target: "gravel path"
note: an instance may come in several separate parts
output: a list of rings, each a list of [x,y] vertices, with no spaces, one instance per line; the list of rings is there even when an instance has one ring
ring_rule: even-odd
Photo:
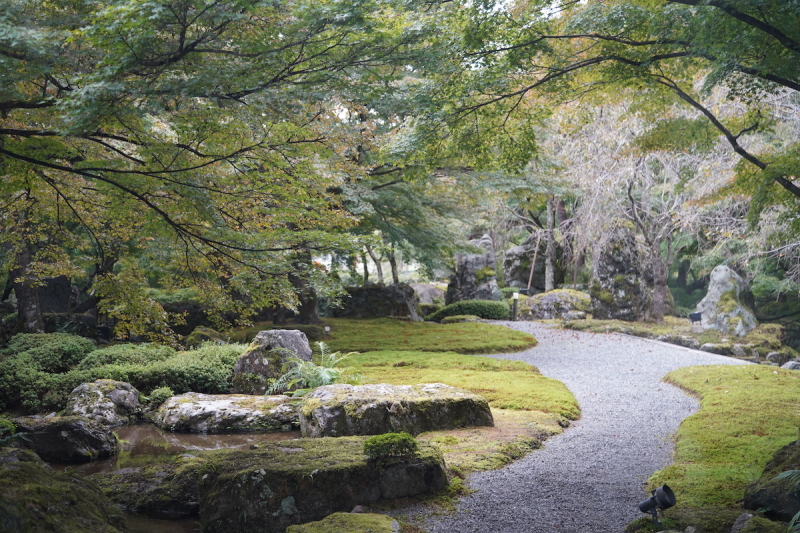
[[[631,520],[644,515],[638,511],[637,504],[648,497],[642,485],[652,473],[669,463],[673,445],[671,436],[684,418],[696,411],[698,402],[676,388],[659,381],[671,370],[693,365],[746,364],[738,360],[651,341],[615,334],[604,335],[553,329],[533,322],[502,322],[511,328],[532,333],[540,342],[536,348],[514,354],[495,354],[490,357],[525,361],[539,368],[544,375],[563,381],[576,397],[582,409],[582,417],[562,434],[547,441],[545,447],[503,469],[475,474],[469,478],[469,485],[478,491],[460,501],[457,514],[428,520],[424,527],[431,533],[554,533],[620,533]]]

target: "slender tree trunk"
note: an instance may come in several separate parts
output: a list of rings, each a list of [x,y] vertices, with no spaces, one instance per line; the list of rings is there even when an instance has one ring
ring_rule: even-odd
[[[554,290],[554,269],[555,247],[555,238],[554,234],[555,224],[555,204],[554,197],[550,196],[547,200],[547,242],[545,256],[545,293]]]
[[[379,284],[384,284],[384,276],[381,262],[370,245],[364,245],[370,257],[376,266],[376,270]]]
[[[679,263],[678,268],[676,283],[677,287],[686,290],[687,286],[687,278],[690,266],[690,260],[684,260]]]
[[[399,284],[399,277],[396,258],[394,245],[393,244],[388,254],[388,258],[391,268],[393,284]]]
[[[45,333],[44,321],[39,298],[39,292],[34,285],[38,278],[29,274],[29,269],[33,254],[28,245],[22,251],[17,254],[17,267],[11,272],[13,286],[18,306],[18,322],[25,333]]]
[[[657,322],[663,322],[664,318],[666,303],[666,297],[668,289],[668,281],[669,267],[661,255],[660,246],[653,246],[650,251],[652,272],[653,272],[653,286],[652,299],[650,309],[650,320]]]
[[[369,275],[368,264],[366,254],[362,252],[361,254],[361,258],[363,266],[363,286],[367,286],[369,283]]]
[[[289,276],[289,280],[296,289],[300,305],[299,306],[298,313],[295,320],[299,323],[304,324],[316,324],[322,322],[319,316],[318,304],[316,292],[308,279],[304,276],[291,273]],[[298,252],[295,264],[297,265],[296,272],[302,272],[311,267],[312,261],[312,257],[309,250],[303,250]]]

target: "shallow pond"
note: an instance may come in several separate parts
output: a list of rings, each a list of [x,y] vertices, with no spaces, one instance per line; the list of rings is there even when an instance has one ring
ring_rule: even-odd
[[[87,475],[99,473],[107,473],[143,462],[150,458],[164,456],[173,456],[194,451],[224,449],[247,449],[256,444],[300,438],[300,431],[274,433],[209,435],[205,434],[171,433],[149,424],[138,424],[115,429],[121,444],[120,453],[114,457],[82,464],[68,464],[49,463],[54,470],[70,469]],[[128,533],[193,533],[202,531],[196,518],[173,520],[165,520],[149,518],[136,515],[127,515],[126,520]]]

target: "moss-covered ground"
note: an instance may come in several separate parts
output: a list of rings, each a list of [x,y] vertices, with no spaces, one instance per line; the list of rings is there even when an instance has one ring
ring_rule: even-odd
[[[362,352],[394,350],[430,352],[454,352],[464,354],[483,354],[521,351],[536,345],[536,339],[528,334],[512,330],[498,325],[483,323],[468,323],[440,324],[424,322],[411,322],[393,319],[354,320],[348,319],[326,319],[326,324],[331,327],[331,335],[324,340],[332,350],[345,352],[354,351]]]
[[[564,328],[596,333],[622,333],[647,338],[656,338],[663,335],[674,336],[687,336],[695,339],[701,344],[749,344],[754,346],[759,352],[762,357],[773,351],[788,351],[792,357],[796,356],[796,352],[782,343],[783,327],[776,324],[762,324],[742,338],[712,330],[706,330],[701,333],[693,333],[689,319],[667,316],[663,323],[643,322],[630,322],[618,320],[598,320],[592,319],[571,321],[563,324]]]
[[[800,373],[767,366],[706,366],[685,368],[670,372],[665,380],[700,398],[700,410],[682,423],[676,434],[676,447],[672,464],[654,474],[649,482],[653,488],[666,483],[674,490],[678,503],[675,508],[666,511],[664,525],[680,531],[691,525],[704,533],[727,533],[736,517],[745,511],[739,506],[746,487],[759,478],[766,464],[779,448],[797,439],[800,418]],[[647,520],[640,520],[628,527],[628,531],[656,531],[646,527]]]

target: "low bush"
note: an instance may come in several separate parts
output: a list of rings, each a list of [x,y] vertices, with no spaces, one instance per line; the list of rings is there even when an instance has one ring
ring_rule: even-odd
[[[85,356],[97,348],[90,339],[65,333],[52,333],[50,334],[18,334],[11,338],[7,347],[3,352],[3,359],[14,357],[24,352],[28,354],[35,369],[47,372],[64,372],[81,361]]]
[[[448,316],[463,315],[474,315],[484,319],[495,320],[507,320],[510,315],[510,307],[506,301],[474,300],[464,300],[448,305],[436,312],[425,317],[425,320],[437,322]]]
[[[414,456],[418,451],[418,443],[411,435],[405,432],[399,433],[389,433],[372,436],[364,440],[363,451],[370,459],[378,461],[392,457],[405,456]]]
[[[171,346],[151,344],[120,344],[95,350],[85,357],[79,364],[77,368],[83,370],[94,368],[100,366],[112,364],[135,364],[144,365],[159,361],[165,360],[177,353]]]
[[[175,395],[171,388],[167,387],[161,387],[156,389],[155,389],[149,394],[148,399],[148,407],[151,409],[156,409],[167,400]]]
[[[241,345],[219,345],[207,344],[196,350],[181,352],[162,360],[157,360],[144,364],[128,362],[102,365],[86,369],[77,369],[62,373],[50,373],[31,366],[29,352],[25,352],[0,363],[0,409],[21,406],[32,412],[60,410],[64,407],[71,391],[80,384],[98,379],[110,379],[127,382],[141,391],[150,391],[167,386],[177,394],[191,391],[211,394],[228,393],[235,363],[245,347]]]

